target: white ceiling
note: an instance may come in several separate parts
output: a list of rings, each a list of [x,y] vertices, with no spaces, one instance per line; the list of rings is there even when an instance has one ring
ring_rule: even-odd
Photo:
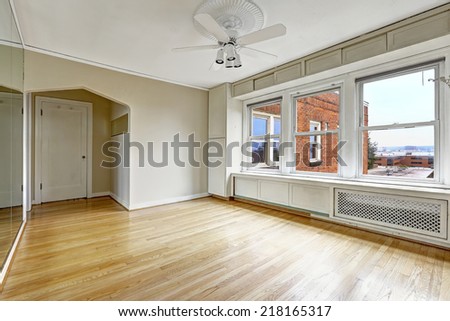
[[[225,82],[233,82],[384,26],[410,16],[449,2],[448,0],[341,0],[337,1],[323,0],[253,0],[263,10],[265,17],[265,27],[282,22],[287,28],[287,35],[282,37],[257,44],[250,47],[279,55],[277,60],[268,60],[263,56],[256,58],[243,56],[243,68],[214,71],[209,69],[217,53],[213,51],[174,53],[170,49],[177,47],[212,44],[213,42],[198,33],[194,28],[191,15],[204,0],[13,0],[23,38],[26,46],[92,63],[141,74],[145,76],[196,87],[209,88]]]
[[[0,0],[0,44],[10,44],[12,43],[16,44],[20,44],[20,38],[16,26],[14,22],[13,16],[9,2],[6,0]]]

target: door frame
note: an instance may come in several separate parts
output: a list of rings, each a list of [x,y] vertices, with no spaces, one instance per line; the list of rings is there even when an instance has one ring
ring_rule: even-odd
[[[92,161],[93,122],[93,103],[64,99],[54,98],[39,96],[35,96],[35,106],[34,110],[35,120],[34,122],[35,126],[35,143],[34,147],[35,153],[34,194],[33,204],[42,204],[42,193],[40,188],[40,184],[42,180],[42,174],[41,170],[42,158],[41,148],[36,148],[42,144],[42,125],[40,119],[38,116],[41,112],[42,103],[47,102],[64,104],[78,107],[85,108],[87,112],[87,190],[87,197],[90,198],[93,196],[92,191]]]

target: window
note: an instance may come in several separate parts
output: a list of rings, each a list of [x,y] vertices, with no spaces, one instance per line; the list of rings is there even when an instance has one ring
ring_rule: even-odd
[[[395,178],[427,179],[435,177],[433,163],[438,145],[438,109],[437,94],[438,85],[428,79],[435,79],[439,77],[438,64],[432,64],[386,75],[373,77],[358,81],[361,96],[360,101],[361,110],[360,114],[361,156],[362,175],[377,176],[388,176]],[[395,167],[390,175],[389,167]],[[413,161],[423,159],[423,162]],[[424,161],[431,158],[431,162]]]
[[[253,167],[269,169],[278,169],[279,155],[279,148],[281,128],[281,101],[280,99],[249,106],[250,116],[249,133],[251,145],[252,163]]]
[[[295,156],[296,161],[295,170],[309,172],[338,173],[338,154],[337,154],[339,123],[340,95],[340,89],[331,89],[329,90],[309,95],[301,96],[295,98],[295,130],[294,134],[295,140]]]

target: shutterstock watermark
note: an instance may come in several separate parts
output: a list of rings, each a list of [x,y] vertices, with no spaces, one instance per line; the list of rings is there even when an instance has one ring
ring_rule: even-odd
[[[103,144],[102,151],[105,158],[101,163],[101,167],[106,168],[130,167],[130,153],[134,148],[137,153],[137,161],[139,168],[148,165],[155,168],[161,168],[169,166],[171,156],[174,165],[180,167],[199,167],[204,166],[214,168],[220,167],[225,163],[221,160],[226,156],[226,167],[232,167],[232,153],[240,153],[242,161],[239,166],[247,168],[255,167],[262,163],[277,163],[282,157],[289,156],[292,150],[296,148],[295,160],[285,162],[287,167],[311,166],[310,155],[312,151],[310,143],[299,145],[292,142],[286,142],[279,144],[263,142],[256,143],[251,141],[241,144],[237,142],[232,142],[224,146],[215,140],[204,143],[196,140],[193,133],[187,136],[187,140],[181,140],[178,132],[170,142],[162,141],[157,147],[154,142],[147,142],[145,146],[140,142],[131,142],[129,133],[124,135],[123,141],[109,141]],[[347,165],[338,152],[345,146],[346,141],[340,141],[335,144],[326,144],[314,143],[314,149],[327,156],[320,159],[320,166],[331,166],[336,163],[343,167]]]

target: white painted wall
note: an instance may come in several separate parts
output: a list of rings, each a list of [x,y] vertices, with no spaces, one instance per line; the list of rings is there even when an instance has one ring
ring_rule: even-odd
[[[122,102],[130,107],[131,141],[139,142],[147,146],[147,141],[153,141],[158,155],[162,152],[161,143],[165,141],[171,142],[175,134],[180,133],[182,140],[186,140],[189,134],[194,133],[197,140],[204,144],[207,140],[208,92],[200,90],[121,73],[34,52],[25,51],[25,92],[78,88],[86,88],[116,101]],[[138,168],[138,153],[136,148],[132,148],[131,153],[130,184],[130,209],[135,209],[185,199],[207,195],[207,170],[205,166],[194,168],[188,165],[184,168],[176,166],[173,160],[173,153],[169,151],[169,167],[155,168],[149,166],[146,161],[144,167]],[[197,152],[195,157],[201,161],[201,153]]]

